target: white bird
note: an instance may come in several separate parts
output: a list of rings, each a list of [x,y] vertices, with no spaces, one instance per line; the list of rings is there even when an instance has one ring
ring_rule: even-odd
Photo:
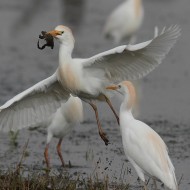
[[[175,170],[173,165],[170,159],[168,154],[168,150],[166,145],[160,136],[151,128],[146,124],[140,121],[135,119],[132,114],[132,109],[136,99],[135,89],[131,82],[127,81],[123,81],[118,85],[113,85],[106,88],[109,89],[115,90],[124,95],[124,99],[120,107],[120,126],[122,138],[123,145],[125,154],[135,169],[139,177],[144,183],[145,190],[147,189],[145,181],[145,174],[150,176],[154,179],[155,187],[156,183],[155,179],[161,180],[166,186],[172,190],[178,190],[178,186],[175,175]]]
[[[124,2],[117,7],[111,14],[106,22],[104,30],[104,34],[105,36],[113,38],[116,43],[122,42],[121,41],[122,39],[127,38],[131,38],[131,40],[134,35],[138,30],[142,24],[142,23],[144,16],[144,9],[142,4],[142,0],[124,0]]]
[[[29,127],[44,121],[53,113],[54,113],[63,101],[67,100],[70,94],[77,96],[91,105],[95,112],[100,136],[104,141],[107,146],[108,140],[100,125],[97,108],[94,100],[106,101],[114,113],[119,123],[119,119],[112,106],[110,101],[108,92],[106,92],[105,87],[111,83],[119,82],[123,80],[138,79],[146,75],[159,65],[173,46],[180,34],[180,29],[176,26],[163,30],[160,35],[153,39],[136,45],[124,45],[96,55],[90,58],[84,59],[76,59],[72,58],[72,53],[75,41],[71,31],[68,27],[60,25],[55,28],[56,29],[48,33],[56,38],[60,42],[59,59],[59,64],[58,68],[54,74],[48,78],[40,82],[12,98],[0,107],[0,130],[7,131],[13,130],[14,131],[25,127]]]
[[[83,121],[83,108],[81,100],[77,97],[73,97],[71,94],[70,97],[67,101],[66,103],[62,103],[60,108],[45,122],[40,125],[47,128],[47,142],[44,154],[45,159],[47,167],[48,167],[49,169],[50,165],[48,154],[48,150],[50,142],[53,136],[59,138],[59,141],[57,145],[57,152],[60,159],[62,163],[63,168],[65,164],[62,156],[61,149],[61,145],[63,138],[64,137],[69,133],[71,132],[75,124],[79,123]]]

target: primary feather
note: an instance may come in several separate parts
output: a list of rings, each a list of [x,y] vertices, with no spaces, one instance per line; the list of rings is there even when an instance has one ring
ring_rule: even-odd
[[[27,127],[33,126],[44,121],[54,113],[64,100],[65,100],[70,96],[61,86],[58,82],[55,74],[50,77],[38,83],[32,87],[17,95],[13,98],[5,103],[4,105],[0,107],[0,130],[5,131],[3,132],[14,131]]]
[[[167,29],[163,30],[160,34],[153,39],[139,44],[133,45],[126,45],[120,46],[108,51],[99,54],[94,56],[87,60],[83,63],[84,67],[84,73],[86,71],[93,74],[94,70],[101,70],[104,74],[104,79],[106,78],[110,82],[115,83],[119,82],[123,80],[132,80],[142,78],[158,66],[162,61],[168,53],[175,43],[180,34],[180,29],[178,26],[174,26]]]

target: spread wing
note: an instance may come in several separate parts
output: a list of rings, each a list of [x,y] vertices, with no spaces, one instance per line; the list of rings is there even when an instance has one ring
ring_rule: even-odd
[[[106,79],[110,82],[114,83],[119,82],[123,80],[132,80],[141,78],[145,76],[159,65],[168,53],[175,43],[177,39],[180,35],[180,29],[178,26],[174,26],[167,29],[163,29],[161,33],[153,39],[139,44],[133,45],[126,45],[120,46],[105,52],[101,53],[90,58],[83,62],[84,71],[86,70],[87,74],[94,73],[101,73],[101,76],[95,76],[101,78],[103,70],[104,74],[104,80]],[[99,72],[95,72],[96,69]]]
[[[11,130],[15,131],[22,128],[27,127],[33,126],[44,121],[53,113],[54,113],[64,100],[68,99],[69,95],[58,82],[57,79],[56,73],[50,77],[40,82],[28,89],[17,95],[8,101],[2,106],[0,108],[0,130],[6,132]]]

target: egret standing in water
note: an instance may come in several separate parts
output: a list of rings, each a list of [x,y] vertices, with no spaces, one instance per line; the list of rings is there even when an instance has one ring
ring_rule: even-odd
[[[12,98],[0,107],[0,130],[6,131],[15,130],[33,125],[43,122],[59,108],[62,102],[67,100],[70,93],[77,96],[91,105],[95,112],[99,133],[107,146],[108,142],[109,142],[101,127],[95,100],[103,101],[108,103],[119,123],[119,119],[109,99],[110,95],[105,89],[109,84],[119,82],[123,80],[138,79],[145,76],[159,65],[175,43],[180,34],[180,29],[176,26],[163,30],[160,35],[151,40],[135,45],[124,45],[96,55],[90,58],[82,59],[71,58],[75,42],[72,32],[68,27],[60,25],[48,33],[50,34],[60,42],[59,59],[59,64],[58,68],[54,74],[48,78],[40,82]]]
[[[144,173],[150,176],[154,179],[155,187],[156,183],[155,179],[161,180],[166,186],[172,190],[178,190],[178,186],[175,175],[175,170],[173,165],[170,159],[168,154],[168,150],[166,145],[160,136],[151,128],[146,124],[140,121],[135,119],[132,114],[132,109],[136,99],[135,89],[132,83],[128,81],[124,81],[118,85],[113,85],[106,88],[108,89],[115,90],[124,95],[124,99],[120,107],[120,125],[123,145],[125,154],[135,169],[139,177],[144,183],[144,189],[147,190]]]
[[[65,164],[62,156],[61,149],[61,144],[64,136],[71,132],[74,126],[75,125],[83,121],[83,108],[81,100],[77,97],[73,97],[71,94],[70,97],[66,103],[61,104],[61,107],[43,124],[42,125],[42,126],[47,127],[47,143],[44,154],[46,163],[48,168],[50,167],[49,157],[48,156],[48,152],[49,144],[53,136],[59,138],[59,141],[57,145],[57,152],[60,159],[62,163],[63,168]]]
[[[134,35],[138,30],[142,24],[142,23],[144,16],[144,9],[142,4],[142,0],[124,0],[124,2],[117,7],[111,14],[108,19],[105,25],[104,32],[104,34],[105,36],[113,38],[113,40],[117,43],[121,42],[122,39],[127,38],[131,39],[131,40],[128,41],[132,41],[132,39],[132,38]]]

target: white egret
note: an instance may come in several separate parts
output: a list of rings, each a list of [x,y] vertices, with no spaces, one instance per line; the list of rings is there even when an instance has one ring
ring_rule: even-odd
[[[146,124],[140,121],[135,119],[132,114],[132,109],[135,102],[136,96],[135,89],[131,82],[125,81],[117,85],[113,85],[106,88],[109,89],[115,90],[124,95],[124,99],[120,107],[120,126],[124,151],[128,159],[131,163],[135,169],[139,177],[144,183],[145,190],[147,189],[145,181],[145,174],[150,175],[153,179],[156,187],[156,183],[155,179],[161,180],[166,186],[172,190],[178,190],[178,186],[175,175],[175,170],[173,165],[170,159],[168,154],[168,150],[166,145],[160,136],[151,128]]]
[[[140,27],[142,23],[144,16],[144,9],[142,4],[142,0],[124,0],[124,2],[117,7],[111,14],[106,22],[104,30],[105,37],[106,36],[113,38],[116,43],[120,43],[119,42],[126,37],[131,38],[131,42],[133,36],[137,31]]]
[[[60,25],[55,28],[56,29],[48,33],[57,38],[60,43],[59,60],[59,64],[58,68],[54,74],[48,78],[40,82],[12,98],[0,107],[0,130],[6,131],[15,130],[40,123],[46,120],[51,114],[55,112],[62,102],[68,99],[70,93],[77,96],[91,105],[95,112],[100,136],[104,141],[107,146],[108,140],[100,125],[97,108],[94,100],[106,101],[114,113],[119,123],[119,119],[113,108],[109,99],[109,95],[104,88],[111,83],[119,82],[123,80],[138,79],[146,75],[159,65],[175,43],[180,34],[180,29],[176,26],[163,30],[160,35],[151,40],[135,45],[124,45],[96,55],[90,58],[84,59],[76,59],[72,58],[72,53],[75,41],[71,31],[68,27]]]
[[[59,141],[57,145],[57,152],[60,159],[63,167],[65,164],[62,156],[61,149],[61,144],[64,136],[71,132],[75,124],[76,124],[83,121],[83,108],[81,100],[77,97],[73,97],[71,94],[70,97],[66,103],[62,103],[60,108],[44,123],[43,122],[42,126],[47,128],[47,142],[44,154],[45,159],[48,169],[50,166],[49,158],[48,156],[48,152],[49,144],[53,136],[59,138]]]

